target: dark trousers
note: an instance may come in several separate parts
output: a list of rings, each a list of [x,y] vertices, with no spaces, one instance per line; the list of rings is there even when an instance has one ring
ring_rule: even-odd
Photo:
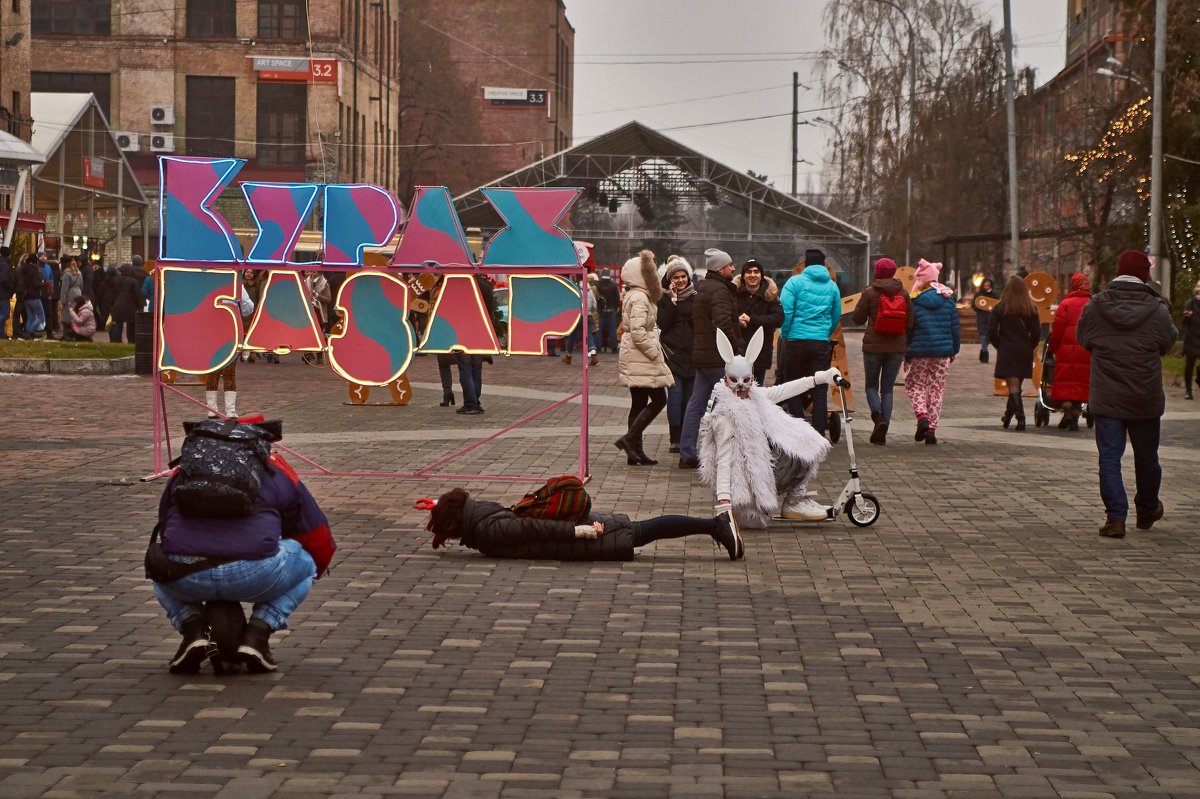
[[[831,349],[828,341],[808,340],[787,340],[783,352],[784,380],[788,381],[813,375],[818,371],[829,369],[831,362]],[[828,386],[820,385],[809,391],[788,400],[788,410],[791,415],[798,418],[805,418],[803,408],[806,398],[811,398],[811,426],[818,432],[823,434],[826,428],[828,415]]]
[[[109,333],[110,342],[122,342],[122,330],[124,330],[125,340],[126,343],[135,343],[134,320],[122,321],[113,320]]]
[[[610,349],[615,352],[619,346],[619,342],[616,335],[617,321],[617,312],[614,310],[600,313],[600,331],[601,347]]]
[[[635,420],[644,409],[649,408],[652,412],[650,419],[652,422],[667,404],[667,391],[665,387],[654,388],[631,386],[629,389],[631,400],[627,426],[632,427]]]
[[[634,548],[656,541],[693,535],[706,535],[715,537],[721,531],[721,524],[717,518],[699,518],[677,515],[667,515],[634,522]]]
[[[1136,491],[1134,502],[1138,516],[1151,516],[1157,508],[1162,474],[1158,456],[1160,433],[1160,418],[1126,419],[1094,415],[1095,439],[1099,457],[1099,475],[1100,491],[1108,520],[1125,522],[1128,512],[1128,500],[1122,477],[1121,460],[1126,448],[1126,436],[1133,447]]]
[[[471,355],[461,352],[456,354],[460,380],[463,396],[463,408],[479,408],[482,389],[482,373],[483,355]]]
[[[1193,384],[1193,377],[1195,373],[1196,367],[1197,356],[1193,354],[1185,352],[1184,379],[1186,391],[1190,394]]]

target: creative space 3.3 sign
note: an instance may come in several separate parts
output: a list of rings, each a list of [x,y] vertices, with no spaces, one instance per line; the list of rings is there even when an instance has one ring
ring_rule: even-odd
[[[160,289],[157,293],[159,325],[158,368],[199,375],[221,369],[236,357],[240,348],[255,351],[329,351],[332,368],[349,382],[385,386],[405,371],[415,351],[489,354],[502,352],[472,271],[478,268],[446,188],[417,187],[400,241],[385,270],[362,268],[365,248],[388,246],[404,217],[398,200],[383,188],[368,184],[298,184],[242,182],[241,190],[258,232],[247,255],[229,224],[211,205],[246,163],[243,159],[161,156],[160,161]],[[485,246],[481,266],[579,268],[573,240],[557,226],[582,190],[550,188],[482,189],[482,193],[507,224]],[[508,353],[542,354],[548,337],[565,335],[580,321],[581,295],[574,283],[554,274],[512,275],[510,286]],[[312,310],[300,272],[307,264],[292,260],[295,246],[319,196],[323,199],[323,266],[344,266],[349,273],[334,301],[334,311],[342,320],[326,344]],[[419,346],[408,318],[410,291],[400,273],[423,271],[429,263],[463,268],[462,273],[447,274]],[[241,268],[268,270],[256,311],[246,327],[237,308]]]

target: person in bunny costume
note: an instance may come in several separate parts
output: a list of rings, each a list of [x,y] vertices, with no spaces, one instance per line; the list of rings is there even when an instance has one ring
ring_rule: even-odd
[[[832,385],[841,375],[835,367],[764,389],[753,378],[753,365],[764,343],[761,329],[751,337],[744,356],[736,354],[724,332],[717,329],[717,348],[726,365],[725,378],[715,385],[699,433],[699,477],[715,493],[717,514],[728,512],[744,528],[765,528],[771,516],[780,511],[779,495],[785,496],[781,514],[784,519],[814,521],[828,518],[828,508],[808,498],[807,487],[831,449],[829,442],[804,419],[792,417],[777,405],[818,385]]]

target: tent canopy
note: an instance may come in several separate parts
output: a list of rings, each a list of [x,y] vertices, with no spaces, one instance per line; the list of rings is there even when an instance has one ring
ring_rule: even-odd
[[[685,146],[636,121],[512,172],[482,187],[578,186],[586,191],[572,213],[572,237],[597,242],[609,239],[637,240],[651,238],[689,241],[698,246],[720,246],[732,242],[794,242],[799,248],[820,247],[852,273],[866,275],[870,237],[868,232]],[[488,229],[503,224],[478,188],[454,199],[464,226]],[[727,205],[737,212],[735,229],[711,230],[706,210]],[[635,230],[632,217],[623,224],[609,223],[608,210],[620,206],[635,210],[642,220]]]
[[[90,200],[92,209],[115,208],[120,204],[144,207],[147,201],[94,96],[89,93],[63,93],[35,92],[30,95],[33,123],[31,144],[46,160],[34,169],[35,189],[34,195],[35,209],[42,213],[87,208]]]

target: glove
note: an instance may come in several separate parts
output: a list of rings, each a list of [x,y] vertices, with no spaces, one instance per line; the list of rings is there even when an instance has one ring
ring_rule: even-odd
[[[816,372],[813,377],[817,385],[829,385],[834,383],[841,375],[840,371],[836,368],[833,368]]]

